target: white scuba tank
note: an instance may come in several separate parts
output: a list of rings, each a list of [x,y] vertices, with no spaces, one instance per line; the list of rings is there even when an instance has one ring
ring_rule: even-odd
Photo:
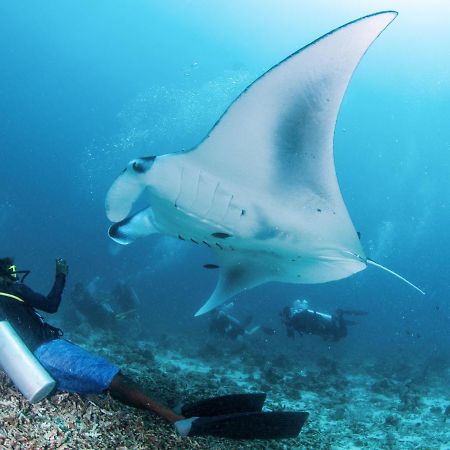
[[[44,398],[54,389],[56,382],[48,373],[29,349],[8,321],[4,320],[0,320],[0,366],[6,373],[22,394],[32,403],[38,402]]]

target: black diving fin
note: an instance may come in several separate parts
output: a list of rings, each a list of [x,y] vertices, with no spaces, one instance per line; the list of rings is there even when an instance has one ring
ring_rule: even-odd
[[[368,312],[363,310],[354,310],[350,309],[352,310],[341,310],[342,313],[347,315],[362,316],[368,315]]]
[[[249,394],[234,394],[211,398],[188,404],[182,407],[182,414],[186,419],[175,422],[176,430],[183,436],[191,436],[208,435],[238,439],[279,439],[297,437],[309,414],[305,412],[261,412],[266,397],[266,393],[251,393]]]
[[[297,437],[307,419],[309,414],[306,412],[292,412],[280,411],[278,412],[247,412],[206,417],[193,417],[175,422],[175,426],[178,432],[183,436],[196,436],[209,435],[237,439],[281,439]]]
[[[246,394],[234,394],[210,398],[187,404],[181,408],[181,414],[187,418],[193,417],[214,416],[222,415],[245,412],[260,412],[266,399],[266,393],[248,393]]]
[[[345,325],[349,326],[353,326],[358,324],[357,322],[345,319],[344,320]]]

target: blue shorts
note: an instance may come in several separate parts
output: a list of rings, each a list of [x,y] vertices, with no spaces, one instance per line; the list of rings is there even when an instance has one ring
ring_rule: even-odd
[[[114,376],[118,373],[120,369],[103,358],[92,354],[82,348],[63,339],[56,339],[40,345],[34,353],[43,366],[56,381],[56,386],[59,390],[84,394],[98,394],[104,391],[109,387]]]

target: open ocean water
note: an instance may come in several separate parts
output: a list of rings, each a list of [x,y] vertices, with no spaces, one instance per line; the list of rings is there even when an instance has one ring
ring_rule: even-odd
[[[450,1],[396,1],[192,0],[2,1],[0,7],[0,256],[14,255],[18,266],[32,271],[26,283],[44,293],[51,287],[55,257],[65,257],[71,267],[61,313],[50,321],[64,328],[72,340],[112,359],[154,390],[171,406],[182,400],[238,391],[267,391],[269,409],[306,409],[311,415],[299,437],[288,441],[247,443],[220,440],[176,440],[169,429],[130,409],[123,410],[130,425],[112,440],[106,425],[102,424],[82,442],[74,430],[60,448],[192,448],[450,449],[450,124]],[[252,82],[281,60],[329,31],[360,17],[382,10],[396,10],[400,14],[369,49],[353,75],[340,110],[334,140],[336,170],[342,194],[367,255],[405,277],[426,292],[424,296],[388,274],[373,267],[340,281],[313,285],[268,283],[234,297],[233,317],[273,329],[273,335],[258,333],[235,341],[209,333],[210,315],[192,317],[213,291],[218,273],[202,266],[216,262],[208,249],[157,234],[125,247],[110,241],[104,205],[107,189],[132,158],[191,149],[201,141],[228,106]],[[298,298],[307,298],[312,308],[331,314],[338,308],[366,311],[367,315],[355,317],[346,338],[334,343],[313,335],[288,339],[279,312]],[[65,417],[50,399],[42,409],[49,430],[78,415],[70,397],[60,400]],[[25,440],[13,448],[45,448],[36,422],[3,426],[0,435],[19,427]],[[97,423],[121,407],[109,400],[101,400]],[[135,416],[140,428],[161,430],[155,441],[135,431]],[[84,304],[77,293],[83,287],[95,298],[92,306]],[[92,399],[76,398],[72,401],[87,406]],[[107,310],[113,313],[111,323],[101,319]],[[0,378],[5,397],[8,380]],[[96,420],[85,421],[85,433]],[[3,408],[17,409],[18,401]]]

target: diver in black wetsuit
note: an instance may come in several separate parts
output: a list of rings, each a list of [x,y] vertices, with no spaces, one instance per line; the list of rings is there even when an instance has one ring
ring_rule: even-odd
[[[23,283],[24,278],[28,275],[29,271],[17,271],[12,259],[10,258],[0,259],[0,315],[6,318],[20,336],[29,349],[33,351],[45,342],[57,338],[62,334],[60,330],[45,323],[40,315],[36,312],[35,308],[48,313],[55,313],[59,308],[67,274],[67,265],[64,260],[57,260],[56,265],[56,272],[54,284],[49,294],[45,296],[35,292]],[[18,274],[23,274],[22,281],[18,281]]]
[[[228,311],[233,305],[229,304],[212,312],[209,324],[209,332],[217,335],[226,337],[235,340],[239,337],[244,335],[246,331],[246,328],[253,318],[249,317],[243,322],[230,315]]]
[[[27,275],[29,271],[17,271],[12,258],[0,258],[0,320],[6,319],[48,372],[57,381],[57,388],[64,391],[82,393],[101,393],[108,390],[113,397],[124,403],[135,407],[149,410],[158,414],[173,423],[184,418],[166,407],[157,403],[149,397],[131,380],[120,373],[120,369],[105,359],[94,355],[64,339],[60,330],[44,322],[34,308],[49,313],[56,313],[60,305],[63,290],[68,272],[68,265],[64,259],[56,259],[56,273],[54,285],[47,297],[35,292],[27,286],[22,281],[18,281],[18,274],[23,273]]]
[[[285,307],[280,314],[282,320],[286,327],[288,337],[295,338],[295,331],[301,336],[304,334],[312,334],[320,336],[325,340],[338,341],[347,336],[347,326],[356,324],[355,322],[345,319],[343,314],[365,315],[365,311],[345,311],[341,309],[337,309],[332,315],[309,309],[308,300],[296,300],[291,307]]]

